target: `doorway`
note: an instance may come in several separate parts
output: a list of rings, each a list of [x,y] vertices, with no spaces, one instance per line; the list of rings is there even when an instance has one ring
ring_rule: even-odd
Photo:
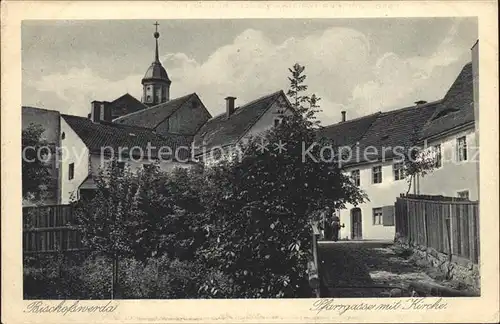
[[[359,208],[354,208],[352,209],[351,210],[351,239],[354,240],[358,240],[362,239],[362,216],[361,209]]]

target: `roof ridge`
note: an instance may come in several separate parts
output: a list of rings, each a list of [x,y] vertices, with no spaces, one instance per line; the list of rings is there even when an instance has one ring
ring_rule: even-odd
[[[381,114],[380,111],[378,114],[374,114],[375,116],[375,118],[369,123],[368,128],[367,126],[364,132],[362,132],[362,133],[356,141],[356,143],[354,143],[350,146],[356,145],[356,144],[361,142],[366,136],[366,135],[372,127],[374,124],[378,119]]]
[[[121,120],[126,117],[133,116],[134,116],[140,113],[151,109],[160,108],[160,106],[165,104],[173,102],[179,100],[184,99],[197,93],[193,93],[195,92],[189,94],[170,100],[166,102],[155,105],[156,106],[148,107],[146,105],[146,109],[139,110],[125,115],[119,117],[114,119],[113,122],[115,122]],[[172,113],[176,111],[177,109],[172,112]],[[157,125],[155,127],[159,125],[157,123]]]
[[[59,110],[43,108],[33,106],[29,106],[21,105],[22,108],[26,108],[42,110],[46,111],[57,112],[60,114],[61,114]]]
[[[279,94],[280,95],[284,92],[281,90],[279,91],[273,93],[273,94],[259,98],[263,100],[275,96],[274,100],[272,100],[254,122],[247,125],[247,126],[242,133],[242,135],[237,138],[236,142],[240,141],[247,133],[260,119],[270,108],[277,100]],[[259,101],[260,100],[256,100],[253,102],[251,102],[252,104]],[[246,106],[250,104],[251,103],[244,105]]]
[[[410,106],[396,109],[388,111],[381,111],[381,115],[388,115],[393,113],[397,113],[408,110],[425,108],[426,107],[437,104],[441,103],[443,100],[443,98],[439,99],[434,101],[425,103],[426,104],[416,105]]]
[[[117,98],[112,101],[111,100],[111,104],[112,104],[119,100],[120,99],[124,98],[124,97],[128,96],[132,98],[137,102],[138,102],[144,106],[144,107],[148,107],[146,105],[139,100],[134,96],[132,95],[128,92],[127,92],[121,96]]]
[[[104,121],[102,121],[96,124],[114,127],[119,128],[130,128],[140,130],[154,132],[149,128],[139,126],[124,124],[120,124],[112,122]],[[76,118],[90,122],[93,122],[90,120],[86,117],[79,116],[66,114],[61,114],[61,115],[64,119],[65,117]]]
[[[235,110],[245,108],[245,107],[260,101],[261,100],[263,100],[283,92],[283,90],[278,90],[280,91],[276,91],[270,94],[268,94],[253,100],[244,104],[244,105],[236,107]],[[217,118],[222,117],[227,113],[225,112],[221,112],[220,114],[213,116],[210,120],[216,119]]]
[[[451,85],[450,85],[443,98],[444,102],[446,100],[450,92],[454,87],[454,86],[459,80],[466,69],[472,66],[472,61],[469,61],[469,62],[465,64],[455,78]]]
[[[388,116],[393,113],[400,113],[406,111],[412,110],[419,111],[424,107],[429,107],[440,103],[444,100],[443,99],[439,99],[428,103],[417,106],[412,106],[398,109],[386,112],[381,112],[372,122],[357,142],[360,143],[365,139],[368,133],[371,129],[375,122],[379,120],[379,118],[383,117]],[[432,113],[430,117],[429,117],[418,126],[419,128],[418,132],[420,132],[434,113]]]
[[[152,129],[156,129],[161,123],[171,116],[183,106],[193,95],[196,95],[196,93],[191,93],[191,94],[178,98],[179,99],[183,99],[181,103],[179,104],[177,108],[170,112],[170,114],[165,117],[158,122],[156,124]],[[154,106],[150,108],[153,108],[157,106]],[[157,105],[158,106],[162,104]],[[166,104],[165,102],[164,104]]]
[[[379,112],[370,113],[372,114],[362,116],[348,120],[339,122],[332,124],[324,126],[320,126],[322,127],[318,129],[320,130],[327,129],[332,127],[337,126],[340,124],[347,124],[353,122],[358,121],[365,118],[372,117],[378,115],[382,113],[381,111],[377,111]]]

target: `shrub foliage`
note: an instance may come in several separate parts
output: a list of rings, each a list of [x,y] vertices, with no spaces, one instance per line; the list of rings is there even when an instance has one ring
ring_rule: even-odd
[[[311,238],[310,220],[317,212],[326,207],[342,208],[346,203],[358,204],[366,198],[347,176],[342,174],[334,160],[335,156],[326,154],[322,149],[327,143],[316,137],[315,114],[318,110],[320,98],[315,95],[305,97],[304,68],[297,64],[291,70],[291,87],[288,93],[293,102],[293,110],[281,108],[275,113],[283,120],[281,124],[261,136],[249,139],[242,144],[243,157],[239,159],[224,159],[209,167],[177,170],[170,173],[162,173],[158,166],[146,168],[136,173],[118,168],[114,161],[95,178],[97,189],[95,197],[80,200],[76,205],[78,224],[86,245],[94,252],[84,264],[77,276],[86,294],[95,298],[107,298],[111,295],[123,298],[236,298],[311,297],[306,274],[307,262],[310,258]]]

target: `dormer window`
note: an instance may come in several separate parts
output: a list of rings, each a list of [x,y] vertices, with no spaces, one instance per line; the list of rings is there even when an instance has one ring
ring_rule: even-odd
[[[459,111],[459,109],[453,108],[445,108],[437,113],[433,118],[433,120],[435,120],[445,116],[449,114],[450,113],[454,112]]]

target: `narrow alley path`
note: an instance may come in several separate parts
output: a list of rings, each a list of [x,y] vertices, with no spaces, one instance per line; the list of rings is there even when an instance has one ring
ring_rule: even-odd
[[[348,241],[344,242],[320,242],[318,250],[320,274],[322,283],[321,292],[322,297],[391,297],[391,291],[394,295],[394,289],[399,289],[403,296],[408,293],[409,285],[415,282],[437,285],[443,285],[444,280],[436,270],[422,264],[417,264],[413,259],[397,253],[390,242],[371,241],[361,241],[357,242]]]

